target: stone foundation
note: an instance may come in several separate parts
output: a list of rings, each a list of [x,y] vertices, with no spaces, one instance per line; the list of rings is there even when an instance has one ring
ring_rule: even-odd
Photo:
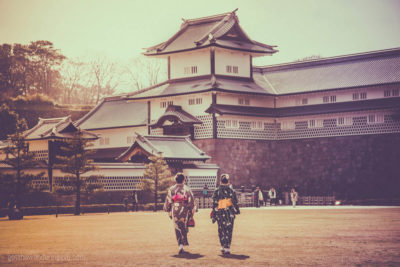
[[[220,169],[219,173],[227,173],[231,174],[233,185],[237,187],[243,185],[248,188],[254,185],[259,185],[265,190],[272,186],[281,191],[288,191],[293,186],[303,195],[336,195],[337,197],[349,199],[356,198],[384,198],[396,196],[400,183],[400,134],[385,134],[383,135],[372,135],[320,138],[274,141],[226,139],[213,139],[193,140],[194,144],[211,156],[213,162],[219,165]]]

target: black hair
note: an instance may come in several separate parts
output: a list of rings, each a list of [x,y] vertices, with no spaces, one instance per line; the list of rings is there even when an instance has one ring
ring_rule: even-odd
[[[175,177],[175,181],[180,184],[185,180],[185,177],[183,173],[177,173]]]
[[[227,184],[229,180],[228,176],[226,174],[222,174],[221,177],[221,183]]]

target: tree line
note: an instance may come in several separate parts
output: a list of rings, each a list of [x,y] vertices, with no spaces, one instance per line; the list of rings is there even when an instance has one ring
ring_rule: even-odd
[[[60,50],[55,48],[53,42],[42,40],[33,41],[29,44],[0,44],[0,100],[38,94],[47,96],[56,102],[62,104],[97,104],[103,97],[115,94],[119,91],[130,92],[154,85],[166,77],[166,72],[159,60],[149,59],[139,56],[126,63],[115,62],[104,56],[94,56],[82,59],[76,58],[67,58]]]

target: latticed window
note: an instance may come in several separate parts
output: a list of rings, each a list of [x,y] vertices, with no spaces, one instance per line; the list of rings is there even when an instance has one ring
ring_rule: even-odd
[[[313,120],[309,120],[308,125],[309,128],[312,128],[323,127],[323,120],[321,119],[311,119]]]
[[[238,101],[239,105],[250,105],[250,99],[246,98],[239,98]]]
[[[239,124],[237,120],[226,120],[225,123],[225,128],[239,128]]]
[[[304,105],[307,105],[308,103],[308,99],[307,98],[303,98],[301,102],[303,106]]]
[[[353,100],[359,100],[359,93],[353,93]]]
[[[184,74],[196,74],[197,72],[197,66],[188,66],[184,67]]]
[[[226,67],[226,72],[229,73],[238,73],[238,66],[234,66],[228,65]]]
[[[353,118],[351,117],[339,117],[337,120],[337,125],[340,126],[348,126],[353,124]]]
[[[392,92],[392,96],[399,96],[399,89],[393,89]]]
[[[369,115],[368,116],[368,122],[369,124],[378,123],[383,123],[384,121],[384,115],[382,114],[371,114]]]
[[[391,90],[384,90],[384,97],[390,97],[391,95]]]
[[[254,130],[264,130],[264,123],[261,121],[252,121],[251,124],[251,129]]]
[[[367,94],[368,93],[364,92],[360,94],[360,99],[367,99]]]

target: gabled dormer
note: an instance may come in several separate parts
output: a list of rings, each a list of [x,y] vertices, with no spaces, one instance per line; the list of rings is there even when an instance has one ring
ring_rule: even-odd
[[[211,75],[228,76],[226,77],[252,78],[252,57],[271,55],[277,51],[273,46],[260,43],[250,39],[240,26],[238,17],[236,15],[235,11],[218,15],[194,19],[184,19],[179,31],[168,40],[155,46],[148,48],[144,55],[160,57],[168,59],[168,76],[169,80],[188,78]]]

